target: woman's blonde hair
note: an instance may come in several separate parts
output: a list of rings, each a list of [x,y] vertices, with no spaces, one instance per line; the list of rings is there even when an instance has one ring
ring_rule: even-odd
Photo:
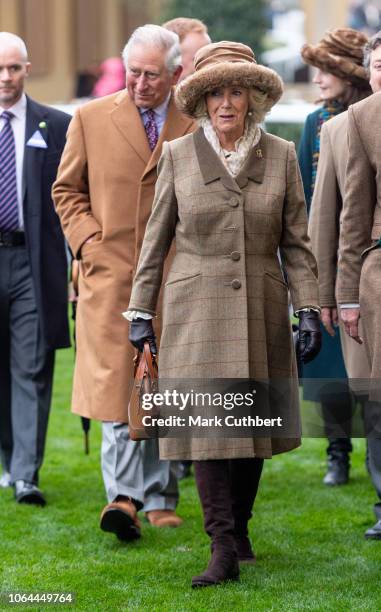
[[[256,88],[251,88],[248,90],[249,96],[249,106],[248,111],[251,116],[253,121],[258,124],[264,120],[267,111],[266,108],[266,103],[268,98],[268,94]],[[207,114],[207,108],[205,96],[202,96],[199,101],[194,112],[194,116],[199,119]]]

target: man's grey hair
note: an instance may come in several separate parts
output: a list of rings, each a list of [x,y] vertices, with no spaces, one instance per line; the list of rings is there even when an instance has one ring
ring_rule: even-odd
[[[370,68],[370,61],[372,52],[376,50],[381,44],[381,30],[371,37],[364,47],[363,65],[369,72]]]
[[[28,61],[28,54],[26,46],[23,40],[18,36],[12,33],[8,32],[0,32],[0,47],[13,47],[18,49],[23,61]]]
[[[128,58],[132,47],[140,45],[147,47],[154,47],[163,50],[166,54],[166,68],[172,75],[178,67],[182,65],[181,58],[181,52],[179,42],[179,38],[177,34],[160,26],[152,24],[147,24],[136,29],[132,34],[124,48],[122,54],[123,60],[126,70],[128,66]]]

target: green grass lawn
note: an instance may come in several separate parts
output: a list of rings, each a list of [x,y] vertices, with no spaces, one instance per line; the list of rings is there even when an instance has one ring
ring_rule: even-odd
[[[372,506],[376,499],[364,465],[364,441],[355,440],[350,485],[336,489],[325,488],[321,483],[324,472],[324,440],[305,440],[301,449],[266,462],[251,529],[251,533],[258,559],[256,566],[242,569],[240,583],[194,591],[190,589],[190,577],[204,569],[209,556],[208,539],[203,532],[199,503],[192,478],[182,483],[179,513],[186,521],[178,530],[158,530],[144,523],[142,539],[132,544],[121,543],[111,534],[102,533],[98,527],[99,514],[105,503],[99,456],[100,428],[98,422],[92,425],[90,455],[85,457],[79,419],[69,413],[72,351],[61,351],[58,356],[54,397],[45,462],[40,483],[49,502],[45,509],[16,505],[10,490],[0,491],[1,592],[15,591],[74,592],[76,599],[75,606],[64,605],[63,609],[98,611],[137,610],[183,611],[192,610],[289,611],[376,611],[381,609],[381,542],[365,541],[364,530],[374,522]],[[27,610],[44,610],[52,607],[40,605]],[[0,610],[9,610],[10,606],[0,603]]]

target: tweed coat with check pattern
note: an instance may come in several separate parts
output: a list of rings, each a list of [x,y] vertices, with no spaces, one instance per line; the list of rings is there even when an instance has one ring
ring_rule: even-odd
[[[163,264],[172,240],[176,238],[176,253],[165,284],[163,312],[163,327],[159,358],[159,371],[162,378],[288,378],[294,381],[294,390],[289,419],[298,419],[297,381],[296,364],[288,308],[288,287],[283,278],[277,254],[279,246],[286,271],[294,309],[318,304],[318,295],[315,260],[309,248],[305,202],[294,145],[269,134],[262,133],[259,143],[254,147],[238,177],[233,180],[204,136],[200,128],[196,133],[164,144],[152,213],[148,222],[130,301],[129,308],[154,314],[162,279]],[[162,458],[191,458],[195,460],[242,457],[270,457],[275,453],[291,450],[300,444],[299,438],[285,439],[255,438],[228,439],[161,439],[160,449]]]
[[[346,111],[334,117],[322,125],[320,137],[320,154],[316,179],[311,206],[309,222],[309,232],[311,240],[312,249],[318,263],[319,277],[319,290],[320,306],[336,308],[336,302],[335,291],[336,285],[340,227],[340,219],[342,212],[348,151],[347,136],[348,114]],[[355,342],[347,335],[340,321],[340,340],[347,374],[350,379],[369,379],[369,366],[364,346]],[[353,390],[360,391],[359,381],[352,381]]]
[[[376,93],[366,99],[350,107],[348,111],[348,146],[349,150],[341,231],[340,235],[337,292],[338,303],[360,303],[363,337],[371,368],[371,378],[374,382],[371,400],[381,401],[381,390],[380,386],[381,372],[381,250],[378,246],[381,234],[381,93]]]

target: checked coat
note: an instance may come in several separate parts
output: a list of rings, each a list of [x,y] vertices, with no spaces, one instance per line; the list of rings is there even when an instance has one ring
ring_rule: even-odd
[[[342,227],[340,235],[337,298],[339,303],[360,303],[363,338],[371,368],[371,379],[375,382],[370,399],[380,401],[381,397],[380,381],[381,377],[381,286],[380,278],[381,262],[381,251],[378,243],[381,237],[381,93],[376,93],[366,99],[350,107],[348,113],[348,141],[349,153],[345,186],[344,208],[342,218]]]
[[[164,145],[152,213],[148,223],[130,301],[129,308],[154,314],[162,278],[163,263],[172,242],[176,238],[176,253],[165,284],[164,296],[163,329],[159,358],[160,377],[177,379],[192,378],[286,378],[294,381],[294,397],[289,415],[292,420],[298,412],[296,363],[288,307],[288,287],[290,291],[294,309],[318,304],[318,295],[315,260],[309,248],[305,203],[294,145],[262,131],[260,142],[253,149],[239,175],[233,180],[204,136],[203,129]],[[240,438],[227,440],[191,438],[187,439],[161,439],[161,458],[190,458],[195,460],[257,456],[265,457],[294,448],[300,444],[299,439]],[[287,272],[288,286],[283,278],[278,257],[278,246]]]
[[[309,231],[312,249],[317,261],[319,273],[319,289],[320,307],[336,308],[336,299],[335,292],[336,288],[339,242],[346,172],[348,157],[347,131],[348,123],[348,112],[346,111],[334,117],[322,125],[320,137],[320,153],[318,167],[309,220]],[[351,339],[340,323],[340,336],[345,366],[350,379],[369,379],[369,366],[364,346],[358,344]],[[355,387],[360,390],[358,380]]]

